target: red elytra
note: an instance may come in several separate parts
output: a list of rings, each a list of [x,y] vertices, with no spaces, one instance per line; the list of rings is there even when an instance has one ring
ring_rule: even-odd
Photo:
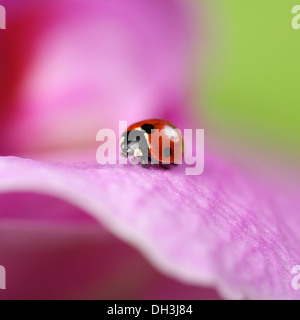
[[[147,150],[147,154],[150,159],[153,159],[160,164],[167,164],[165,163],[174,164],[181,163],[183,150],[183,139],[180,130],[173,124],[168,121],[157,119],[150,119],[135,123],[129,126],[126,131],[122,136],[120,141],[123,155],[127,156],[134,155],[140,157],[143,167],[145,163],[145,158],[143,158]],[[131,132],[139,135],[138,141],[130,142],[130,139],[126,140]],[[129,144],[127,145],[123,144],[125,140]],[[125,139],[122,139],[123,135]]]

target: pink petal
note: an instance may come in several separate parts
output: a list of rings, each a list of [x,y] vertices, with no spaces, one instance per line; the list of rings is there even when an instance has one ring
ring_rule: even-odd
[[[17,158],[2,158],[0,162],[0,189],[5,192],[26,191],[43,193],[63,199],[87,212],[115,235],[138,249],[162,272],[189,284],[215,287],[226,298],[275,299],[298,299],[300,294],[291,287],[292,276],[291,269],[300,262],[298,230],[300,226],[299,209],[296,199],[292,193],[282,193],[280,189],[256,183],[216,158],[207,155],[204,174],[197,176],[185,176],[183,165],[168,171],[152,167],[143,170],[140,166],[101,166],[94,164],[85,164],[70,166],[58,164],[48,164]]]
[[[40,194],[24,193],[5,193],[0,195],[0,260],[7,270],[7,280],[8,286],[5,291],[0,290],[0,299],[196,299],[218,299],[219,297],[214,290],[184,284],[165,276],[153,269],[137,251],[109,233],[90,216],[79,209],[61,200]]]

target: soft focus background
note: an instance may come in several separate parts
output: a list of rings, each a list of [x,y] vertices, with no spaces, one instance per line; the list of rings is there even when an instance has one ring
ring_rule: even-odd
[[[75,149],[79,146],[90,147],[94,142],[94,131],[108,124],[116,128],[115,119],[126,119],[130,122],[140,118],[138,110],[143,109],[142,115],[162,115],[157,109],[162,108],[169,118],[178,105],[188,107],[187,99],[197,97],[193,107],[198,109],[199,119],[196,125],[210,129],[207,136],[216,147],[229,155],[246,154],[253,160],[254,154],[259,162],[273,161],[279,166],[296,166],[300,158],[298,145],[299,137],[299,105],[297,93],[299,82],[299,32],[291,28],[291,8],[298,3],[291,0],[274,2],[267,0],[262,2],[254,0],[245,7],[235,1],[189,1],[185,4],[177,0],[177,12],[168,11],[168,0],[164,5],[156,3],[146,8],[131,1],[117,9],[119,3],[113,0],[109,6],[101,1],[103,9],[92,1],[85,5],[79,1],[71,7],[68,1],[56,2],[18,1],[2,1],[7,10],[7,30],[1,32],[1,121],[2,135],[1,146],[2,154],[13,154],[41,156],[63,149]],[[94,158],[94,144],[88,156]],[[194,77],[189,83],[186,79],[191,73]],[[33,140],[31,134],[40,133]],[[92,116],[101,112],[101,118]],[[115,108],[116,115],[109,112]]]
[[[95,140],[97,130],[107,127],[117,129],[119,120],[135,121],[155,117],[168,119],[182,127],[206,128],[206,147],[255,172],[264,172],[267,178],[278,173],[279,178],[299,174],[296,170],[300,160],[299,137],[299,120],[300,32],[291,28],[291,8],[298,3],[292,0],[243,2],[234,0],[192,1],[181,0],[107,1],[64,1],[11,0],[1,2],[7,9],[7,30],[0,30],[0,123],[1,129],[0,156],[12,155],[48,161],[70,162],[95,161],[97,144]],[[129,253],[117,262],[112,261],[104,266],[99,259],[99,267],[108,268],[110,264],[125,266],[128,273],[122,274],[118,268],[111,275],[112,282],[135,290],[115,293],[113,285],[100,283],[97,268],[90,271],[94,278],[92,288],[82,283],[80,293],[64,292],[67,297],[124,298],[218,297],[214,291],[187,287],[157,273],[137,252],[114,238],[108,238],[119,251]],[[58,244],[51,243],[51,232],[45,237],[41,251],[31,248],[35,238],[28,242],[29,251],[41,256],[35,260],[36,273],[46,266],[53,257],[70,256],[64,263],[64,273],[68,273],[71,262],[76,263],[82,254],[88,262],[103,243],[96,231],[85,238],[83,229],[78,242],[64,234],[57,237],[66,245],[56,253]],[[28,222],[35,219],[34,213],[49,199],[22,196],[24,210],[30,212]],[[75,216],[89,224],[83,213],[62,203],[52,203],[49,215],[53,221],[53,213],[75,211]],[[2,207],[2,219],[20,219],[18,212],[13,209],[13,199],[1,194],[5,199],[7,207]],[[137,269],[149,276],[143,288],[135,288],[136,282],[129,280]],[[28,230],[22,230],[17,239],[28,238]],[[9,238],[9,232],[6,228],[1,236],[2,242]],[[9,250],[18,254],[18,241]],[[152,279],[150,294],[146,294],[144,288],[149,286]],[[10,251],[1,251],[6,258]],[[7,264],[15,264],[12,257]],[[35,231],[44,229],[35,225]],[[50,296],[56,297],[54,288]],[[36,296],[32,290],[30,298]],[[133,255],[135,263],[130,262]]]
[[[209,66],[204,74],[202,72],[199,100],[205,95],[206,100],[204,106],[205,118],[209,123],[211,129],[209,133],[212,137],[213,143],[229,155],[242,156],[245,162],[250,157],[251,166],[255,165],[253,160],[261,166],[274,166],[286,169],[291,166],[294,174],[300,160],[299,137],[299,121],[300,113],[298,96],[300,65],[298,55],[300,43],[299,38],[300,34],[291,27],[292,14],[291,9],[299,3],[293,0],[281,1],[261,1],[255,0],[245,4],[241,2],[232,0],[220,1],[212,1],[210,6],[213,10],[211,25],[214,34]]]

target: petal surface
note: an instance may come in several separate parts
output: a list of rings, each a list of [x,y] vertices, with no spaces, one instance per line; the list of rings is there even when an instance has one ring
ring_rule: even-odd
[[[114,236],[100,225],[97,221],[80,209],[62,200],[45,195],[34,193],[5,193],[0,195],[0,263],[7,269],[6,290],[0,290],[0,299],[138,299],[220,299],[214,290],[186,284],[166,276],[159,272],[134,248]]]
[[[189,284],[215,287],[225,298],[274,299],[299,299],[299,293],[290,286],[293,276],[291,269],[300,262],[298,232],[300,224],[299,207],[293,193],[282,192],[277,188],[254,182],[249,178],[217,158],[207,155],[205,172],[199,176],[185,176],[184,165],[168,170],[152,167],[146,169],[133,165],[101,166],[97,164],[82,164],[74,165],[50,164],[12,157],[0,158],[0,189],[4,192],[12,192],[21,191],[42,193],[60,198],[84,210],[112,233],[140,250],[156,267],[164,273]]]

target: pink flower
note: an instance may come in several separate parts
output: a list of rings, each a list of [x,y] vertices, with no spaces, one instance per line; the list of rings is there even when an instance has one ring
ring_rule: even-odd
[[[95,140],[96,132],[103,127],[116,128],[119,120],[134,121],[150,117],[165,118],[176,123],[181,127],[194,126],[192,111],[188,109],[188,91],[190,56],[194,44],[191,9],[186,1],[168,0],[88,1],[42,1],[31,0],[24,3],[17,1],[4,2],[8,13],[7,28],[0,38],[1,80],[0,94],[3,105],[1,121],[3,132],[0,148],[2,155],[15,155],[0,157],[0,264],[7,269],[7,290],[0,290],[0,298],[58,298],[127,298],[131,299],[166,298],[196,299],[207,298],[290,299],[299,299],[299,294],[291,285],[294,276],[291,272],[293,266],[300,264],[299,243],[299,206],[295,189],[269,183],[243,172],[220,157],[205,152],[205,172],[198,176],[185,176],[185,165],[168,170],[152,167],[146,169],[132,165],[101,166],[95,163],[96,144]],[[48,163],[51,159],[61,160],[55,163]]]

